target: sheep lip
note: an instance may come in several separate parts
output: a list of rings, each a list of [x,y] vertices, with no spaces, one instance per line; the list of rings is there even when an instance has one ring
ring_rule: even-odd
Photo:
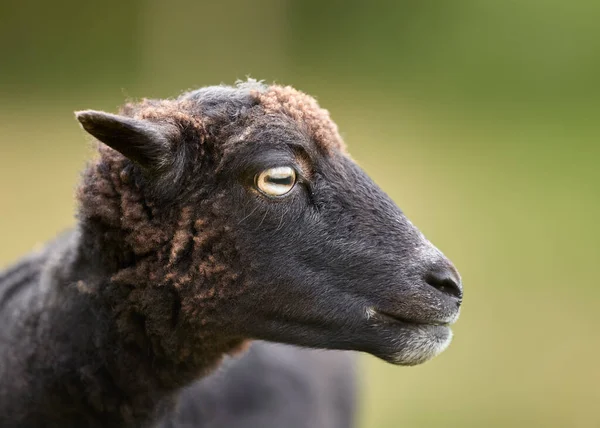
[[[430,320],[426,321],[422,320],[417,320],[406,318],[402,316],[379,310],[374,310],[376,316],[382,320],[394,323],[410,324],[417,325],[421,325],[440,326],[449,327],[451,322]]]

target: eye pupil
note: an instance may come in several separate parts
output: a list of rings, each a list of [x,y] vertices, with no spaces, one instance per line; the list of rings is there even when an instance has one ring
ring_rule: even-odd
[[[271,183],[281,185],[289,185],[293,184],[293,178],[292,176],[284,177],[279,177],[267,176],[266,180]]]
[[[296,174],[294,169],[290,167],[278,167],[272,168],[263,171],[256,176],[256,185],[259,191],[268,196],[275,197],[283,196],[291,191],[296,182]]]

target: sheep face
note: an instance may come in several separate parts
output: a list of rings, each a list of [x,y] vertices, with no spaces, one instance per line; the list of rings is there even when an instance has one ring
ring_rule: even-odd
[[[122,116],[87,111],[77,116],[86,130],[113,149],[101,147],[101,158],[89,169],[80,194],[83,219],[103,222],[103,227],[117,229],[131,261],[112,277],[137,287],[172,287],[182,304],[175,321],[201,331],[217,331],[222,338],[255,338],[312,347],[366,351],[395,364],[410,365],[421,363],[444,351],[451,339],[450,324],[457,319],[463,292],[457,270],[418,230],[380,188],[350,159],[334,124],[313,99],[292,89],[249,82],[235,87],[213,87],[190,92],[173,101],[149,101],[125,107]]]

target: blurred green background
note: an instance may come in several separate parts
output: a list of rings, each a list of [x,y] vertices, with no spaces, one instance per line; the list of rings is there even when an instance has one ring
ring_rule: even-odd
[[[393,367],[366,355],[362,359],[361,427],[600,427],[599,311],[600,167],[600,2],[539,0],[485,1],[280,1],[104,0],[100,2],[21,0],[1,0],[0,11],[0,266],[4,266],[74,223],[73,190],[86,159],[91,155],[89,141],[75,122],[72,111],[86,108],[114,110],[127,98],[175,96],[186,89],[251,77],[293,85],[316,96],[338,123],[354,157],[393,198],[423,232],[453,260],[463,275],[466,294],[463,312],[455,328],[455,340],[446,353],[427,364],[412,368]]]

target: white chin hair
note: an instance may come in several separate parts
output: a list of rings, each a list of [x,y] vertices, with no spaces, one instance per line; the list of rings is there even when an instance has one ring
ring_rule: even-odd
[[[440,337],[439,333],[433,332],[430,325],[426,327],[420,327],[407,342],[403,350],[397,353],[394,359],[396,364],[409,366],[423,363],[442,353],[448,347],[452,340],[453,334],[451,328],[445,327],[446,332],[445,337]]]

